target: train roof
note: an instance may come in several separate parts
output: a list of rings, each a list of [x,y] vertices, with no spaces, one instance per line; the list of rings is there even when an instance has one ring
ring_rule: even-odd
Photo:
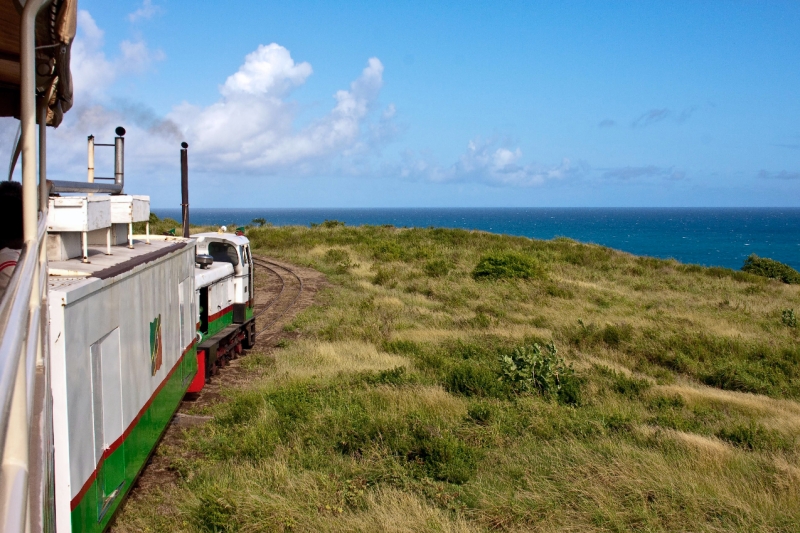
[[[249,245],[249,238],[229,233],[205,232],[206,233],[193,234],[191,238],[195,238],[199,242],[229,242],[236,245]]]
[[[88,245],[89,263],[83,263],[80,257],[61,261],[48,261],[49,274],[48,284],[51,290],[70,292],[81,288],[79,297],[95,290],[95,286],[99,287],[108,284],[104,280],[131,275],[147,267],[146,266],[194,244],[192,239],[177,237],[151,236],[151,244],[135,239],[132,249],[124,245],[111,247],[112,255],[105,255],[106,246]]]

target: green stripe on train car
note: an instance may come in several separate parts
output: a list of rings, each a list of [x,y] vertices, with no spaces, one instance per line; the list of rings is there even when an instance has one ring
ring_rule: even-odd
[[[106,460],[92,485],[71,513],[72,532],[100,533],[106,528],[137,477],[145,465],[151,453],[179,405],[187,388],[197,371],[196,345],[191,347],[186,353],[175,371],[122,443]],[[107,467],[115,470],[124,469],[124,482],[114,500],[103,510],[101,502],[102,469]]]
[[[233,312],[231,311],[226,313],[217,319],[213,321],[208,324],[208,330],[205,336],[210,337],[214,335],[226,327],[233,323]]]
[[[246,320],[250,320],[253,316],[254,315],[254,311],[253,307],[248,306],[246,309]]]

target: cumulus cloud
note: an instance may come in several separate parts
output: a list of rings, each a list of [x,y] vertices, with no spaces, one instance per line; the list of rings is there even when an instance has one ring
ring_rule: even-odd
[[[559,180],[573,174],[578,170],[566,157],[557,165],[550,166],[533,163],[522,163],[523,153],[519,148],[512,149],[501,146],[492,141],[473,140],[469,142],[466,150],[453,165],[442,167],[429,158],[417,157],[407,152],[398,173],[402,177],[427,179],[440,182],[460,182],[465,181],[485,183],[489,185],[527,187],[539,185],[552,180]]]
[[[800,172],[792,172],[784,170],[777,172],[773,172],[762,170],[756,175],[760,179],[767,179],[790,180],[800,180]]]
[[[275,43],[260,47],[245,58],[245,62],[220,88],[221,99],[206,108],[185,103],[177,107],[168,117],[181,126],[197,157],[210,169],[242,171],[257,170],[263,173],[282,171],[302,172],[316,169],[333,158],[342,156],[366,142],[368,116],[375,106],[383,83],[383,64],[376,58],[370,59],[358,78],[351,83],[349,89],[337,91],[334,95],[335,104],[329,112],[302,128],[295,128],[296,105],[286,98],[293,89],[304,83],[313,70],[308,63],[296,64],[287,49]],[[393,107],[388,107],[382,118],[384,124],[394,114]]]
[[[162,11],[161,7],[152,3],[152,0],[143,0],[142,6],[128,15],[128,20],[132,23],[138,22],[139,20],[151,18]]]
[[[683,180],[686,176],[685,171],[677,169],[673,167],[660,167],[652,165],[646,166],[632,166],[620,167],[607,170],[603,173],[601,177],[607,179],[614,179],[624,181],[629,181],[644,178],[658,178],[672,180]]]
[[[311,65],[306,62],[296,65],[287,49],[277,44],[273,43],[266,46],[260,45],[256,50],[245,57],[245,62],[236,73],[230,76],[220,90],[223,96],[230,96],[238,94],[261,95],[267,97],[282,97],[292,89],[303,84],[313,71]]]

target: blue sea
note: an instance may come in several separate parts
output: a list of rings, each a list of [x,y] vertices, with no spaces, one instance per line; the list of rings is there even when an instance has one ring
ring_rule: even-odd
[[[336,219],[350,225],[378,225],[389,224],[399,227],[439,227],[472,229],[542,239],[564,236],[583,242],[598,244],[640,255],[675,259],[679,262],[739,269],[747,256],[753,253],[786,263],[800,271],[800,208],[392,208],[212,209],[194,208],[189,211],[192,224],[237,226],[249,223],[256,218],[263,218],[275,225],[305,225]],[[153,208],[156,216],[180,219],[180,210]]]

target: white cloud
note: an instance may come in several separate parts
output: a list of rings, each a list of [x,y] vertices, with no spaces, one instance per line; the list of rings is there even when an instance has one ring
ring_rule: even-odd
[[[120,76],[144,72],[155,62],[163,60],[165,56],[162,51],[149,49],[143,41],[135,41],[123,40],[120,44],[120,52],[117,57],[109,59],[104,52],[105,32],[99,28],[90,13],[84,10],[78,10],[78,32],[72,47],[71,68],[75,90],[75,101],[78,106],[85,105],[107,98],[107,91]]]
[[[495,142],[489,141],[473,140],[468,143],[467,150],[450,167],[443,167],[429,160],[416,158],[411,154],[406,154],[405,159],[399,171],[400,176],[427,179],[440,182],[460,182],[464,181],[479,182],[497,186],[529,187],[543,184],[547,181],[562,179],[578,171],[566,157],[558,165],[550,166],[533,163],[522,164],[523,153],[519,148],[511,149],[502,146],[498,147]]]
[[[260,95],[276,97],[282,97],[292,89],[303,84],[312,73],[311,65],[306,62],[296,65],[287,49],[275,43],[266,46],[260,45],[256,50],[245,57],[245,62],[236,73],[230,76],[220,90],[223,95],[228,97],[238,94]]]
[[[161,7],[153,4],[151,0],[143,0],[142,6],[135,11],[129,14],[128,18],[131,23],[134,23],[142,19],[149,19],[162,11]]]
[[[368,115],[376,103],[382,84],[383,64],[376,58],[371,58],[359,77],[352,82],[348,90],[339,90],[334,94],[335,104],[332,110],[300,130],[294,126],[296,105],[285,98],[289,92],[305,82],[313,70],[308,63],[295,64],[288,50],[275,43],[260,47],[245,58],[245,63],[220,87],[221,99],[208,107],[199,107],[186,103],[177,107],[168,117],[181,125],[192,147],[193,155],[207,168],[216,170],[302,173],[329,167],[332,159],[344,156],[364,143]]]

